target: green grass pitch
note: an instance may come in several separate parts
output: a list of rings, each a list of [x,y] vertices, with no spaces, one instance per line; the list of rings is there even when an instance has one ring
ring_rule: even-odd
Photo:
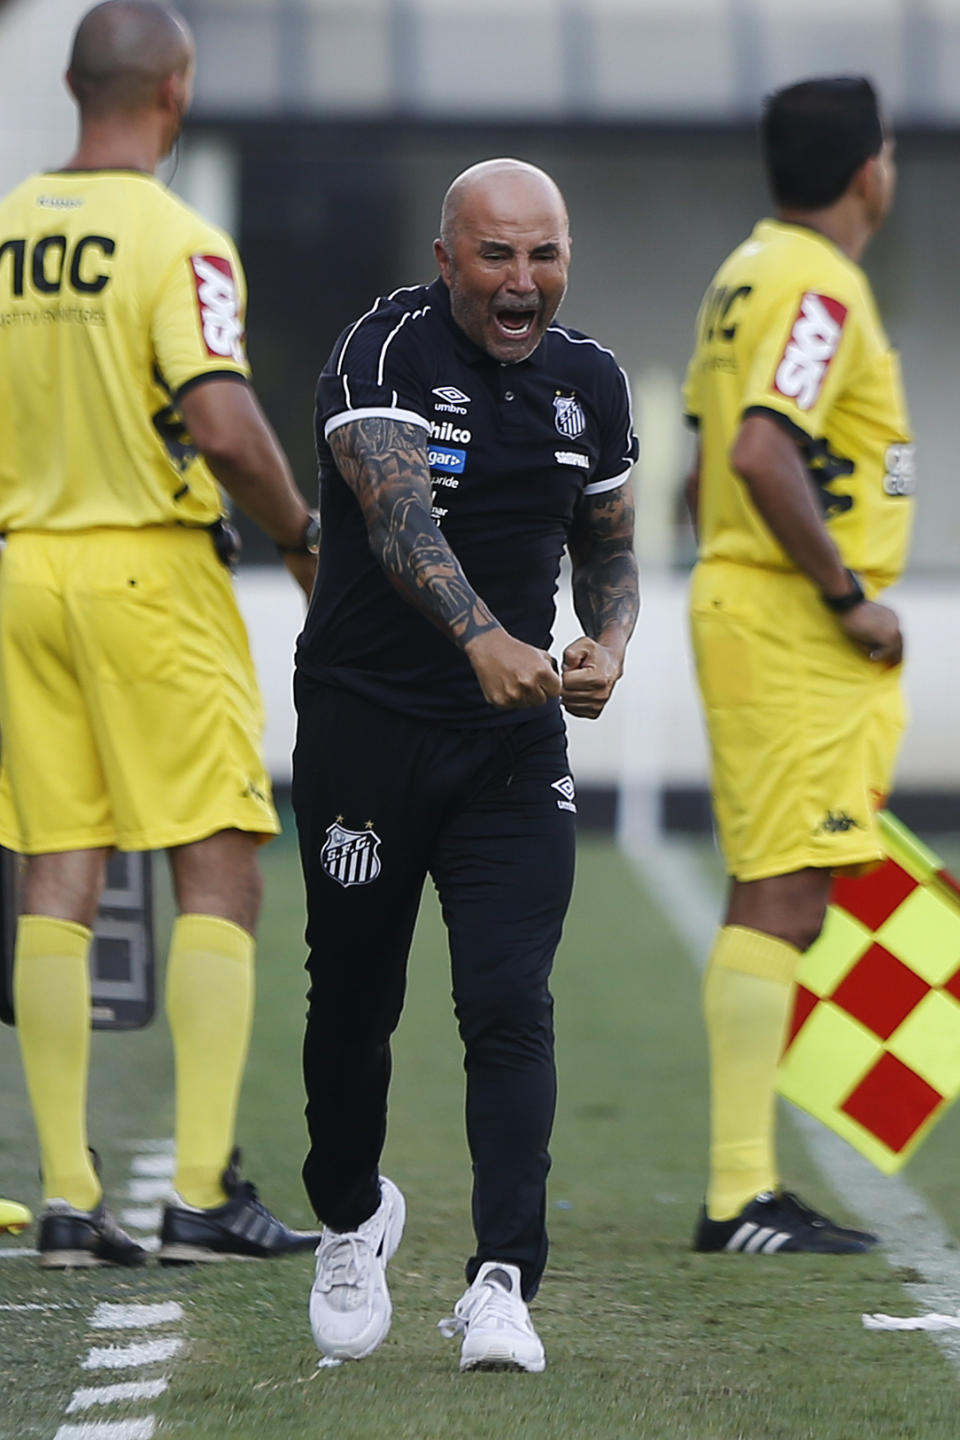
[[[390,1271],[395,1325],[379,1353],[358,1365],[320,1371],[305,1315],[312,1258],[168,1271],[42,1274],[30,1258],[0,1261],[0,1438],[50,1440],[64,1420],[102,1423],[151,1412],[159,1435],[191,1440],[380,1440],[380,1436],[424,1440],[567,1440],[675,1440],[955,1440],[959,1374],[926,1334],[867,1334],[860,1312],[911,1313],[915,1305],[882,1255],[838,1259],[693,1256],[687,1245],[704,1178],[705,1063],[695,968],[664,914],[611,843],[581,844],[576,897],[555,973],[560,1091],[550,1195],[551,1262],[534,1314],[549,1357],[544,1376],[458,1375],[456,1343],[443,1341],[435,1325],[462,1292],[462,1261],[469,1252],[468,1166],[462,1128],[463,1078],[440,921],[432,895],[426,898],[412,961],[408,1003],[397,1041],[385,1170],[406,1190],[409,1212],[407,1234]],[[310,1222],[298,1174],[304,1147],[299,1051],[304,1003],[302,908],[295,849],[289,836],[263,852],[268,895],[259,942],[257,1019],[238,1126],[247,1168],[267,1202],[292,1224]],[[171,1134],[170,1046],[162,1014],[145,1033],[95,1036],[90,1124],[119,1207],[135,1140]],[[129,1375],[84,1373],[80,1361],[98,1337],[88,1324],[98,1302],[181,1301],[185,1347],[172,1361]],[[12,1032],[0,1032],[0,1193],[36,1203],[36,1154]],[[910,1168],[907,1178],[960,1237],[960,1160],[957,1115],[946,1118]],[[150,1404],[64,1417],[76,1387],[169,1374],[169,1390]],[[784,1174],[813,1202],[854,1219],[856,1211],[820,1181],[791,1126],[782,1126]],[[0,1241],[0,1251],[24,1245],[28,1236]]]

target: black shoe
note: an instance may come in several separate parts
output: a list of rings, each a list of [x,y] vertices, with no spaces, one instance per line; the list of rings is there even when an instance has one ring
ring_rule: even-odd
[[[779,1196],[782,1205],[792,1208],[799,1217],[816,1228],[826,1227],[835,1234],[860,1242],[870,1248],[880,1244],[879,1237],[873,1233],[842,1225],[818,1212],[804,1202],[794,1192],[780,1191]]]
[[[877,1242],[877,1236],[839,1226],[806,1205],[788,1191],[760,1193],[732,1219],[720,1221],[711,1220],[702,1206],[693,1241],[694,1251],[764,1254],[804,1252],[826,1254],[867,1253]]]
[[[39,1264],[43,1269],[85,1268],[109,1264],[131,1266],[145,1264],[149,1253],[121,1229],[102,1201],[90,1212],[74,1209],[64,1201],[55,1199],[49,1202],[40,1217],[38,1242]]]
[[[321,1233],[290,1230],[260,1202],[254,1184],[240,1180],[237,1169],[241,1155],[235,1149],[229,1167],[222,1177],[222,1184],[229,1198],[224,1205],[210,1209],[195,1209],[182,1204],[171,1203],[164,1208],[158,1255],[160,1262],[167,1265],[238,1258],[261,1259],[317,1248]]]

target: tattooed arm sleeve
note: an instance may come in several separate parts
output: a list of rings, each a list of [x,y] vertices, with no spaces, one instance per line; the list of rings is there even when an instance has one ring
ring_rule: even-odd
[[[629,481],[614,489],[583,497],[576,514],[569,541],[573,573],[573,596],[575,609],[586,636],[599,641],[616,639],[624,646],[632,633],[639,610],[638,568],[633,546],[634,508],[632,489]]]
[[[477,635],[498,628],[498,622],[469,584],[457,559],[431,516],[431,490],[425,431],[419,426],[379,417],[367,417],[344,424],[330,433],[328,440],[339,471],[361,505],[372,551],[397,591],[461,648]]]

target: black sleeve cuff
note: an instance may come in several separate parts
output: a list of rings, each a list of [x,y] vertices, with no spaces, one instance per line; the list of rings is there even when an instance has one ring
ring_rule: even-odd
[[[198,386],[212,380],[221,380],[225,379],[239,382],[245,385],[249,383],[249,378],[245,375],[233,370],[214,370],[197,375],[188,380],[175,393],[173,398],[176,403],[186,394]]]
[[[752,415],[763,415],[775,421],[802,449],[806,449],[812,442],[813,437],[806,431],[781,412],[773,408],[760,405],[753,405],[744,410],[741,419],[745,419]]]

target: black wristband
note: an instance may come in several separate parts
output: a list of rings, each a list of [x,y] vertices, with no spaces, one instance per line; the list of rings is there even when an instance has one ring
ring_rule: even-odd
[[[847,573],[851,586],[850,591],[840,596],[828,596],[821,593],[821,598],[826,606],[833,612],[837,614],[844,614],[850,611],[864,601],[866,597],[858,576],[848,568]]]
[[[276,548],[279,554],[317,554],[319,547],[320,524],[318,516],[311,511],[305,522],[300,542],[297,546],[284,546],[277,543]]]

